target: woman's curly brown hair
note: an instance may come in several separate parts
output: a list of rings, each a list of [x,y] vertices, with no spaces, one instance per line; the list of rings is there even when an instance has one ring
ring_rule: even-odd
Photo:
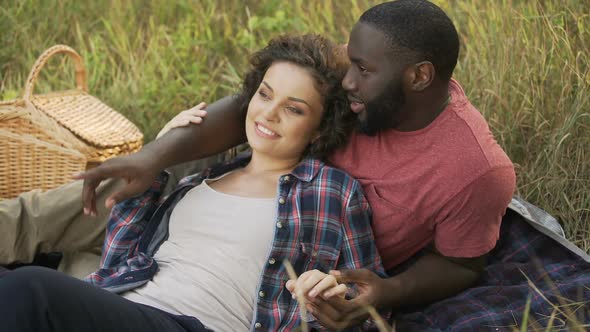
[[[315,81],[315,86],[323,97],[323,112],[320,127],[320,136],[303,153],[326,161],[328,156],[336,149],[344,145],[347,141],[354,124],[356,117],[350,110],[347,95],[341,85],[349,64],[343,49],[321,35],[312,34],[297,36],[281,36],[270,41],[266,47],[252,55],[250,59],[251,69],[245,76],[242,89],[238,96],[241,101],[241,111],[245,118],[249,102],[258,89],[268,68],[276,61],[286,61],[300,66],[309,70]]]

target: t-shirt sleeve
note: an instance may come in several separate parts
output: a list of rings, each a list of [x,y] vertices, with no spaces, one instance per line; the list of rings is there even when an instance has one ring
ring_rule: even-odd
[[[498,239],[501,221],[514,192],[516,179],[513,167],[501,167],[490,170],[475,180],[460,192],[451,198],[442,208],[437,216],[435,228],[435,238],[434,242],[437,250],[443,255],[451,257],[458,257],[465,258],[482,256],[493,249]]]

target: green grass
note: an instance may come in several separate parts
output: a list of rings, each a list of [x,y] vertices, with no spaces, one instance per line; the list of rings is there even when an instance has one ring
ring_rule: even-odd
[[[88,68],[90,92],[124,114],[140,127],[149,142],[173,115],[201,101],[211,101],[235,91],[241,73],[245,71],[248,52],[262,46],[272,37],[284,32],[320,32],[344,43],[352,25],[361,13],[376,1],[349,0],[317,1],[242,1],[238,0],[166,1],[65,1],[61,0],[33,1],[0,0],[0,99],[11,99],[19,96],[31,65],[43,50],[57,43],[69,44],[81,53]],[[539,1],[496,0],[464,1],[435,1],[444,8],[455,22],[463,42],[460,61],[455,77],[461,82],[474,105],[485,115],[498,139],[517,166],[519,194],[558,217],[569,239],[590,253],[590,72],[590,2],[583,0]],[[73,87],[73,76],[69,62],[58,58],[51,61],[40,77],[37,92]]]

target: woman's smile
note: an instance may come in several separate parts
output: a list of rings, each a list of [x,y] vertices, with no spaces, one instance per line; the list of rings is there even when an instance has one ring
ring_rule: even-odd
[[[267,127],[258,122],[255,122],[256,133],[260,136],[265,138],[276,139],[282,137]]]

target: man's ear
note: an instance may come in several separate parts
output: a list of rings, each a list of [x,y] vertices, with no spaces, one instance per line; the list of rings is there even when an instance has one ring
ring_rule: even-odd
[[[409,82],[409,86],[412,91],[419,92],[423,91],[431,85],[434,79],[436,74],[434,66],[431,62],[427,61],[423,61],[412,65],[406,72],[407,76],[407,81]]]

